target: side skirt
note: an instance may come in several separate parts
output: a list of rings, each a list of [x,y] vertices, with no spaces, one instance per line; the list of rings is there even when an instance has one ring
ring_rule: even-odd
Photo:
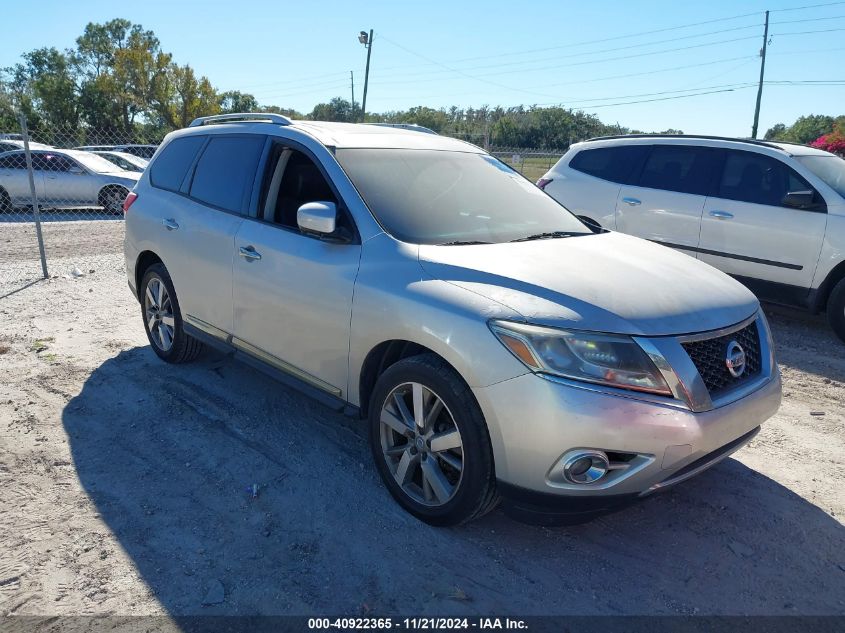
[[[300,379],[277,368],[235,347],[228,342],[211,335],[188,323],[183,321],[183,326],[186,333],[223,353],[230,355],[237,360],[254,368],[283,384],[299,391],[335,411],[342,412],[351,417],[359,417],[359,410],[341,398],[325,392]]]

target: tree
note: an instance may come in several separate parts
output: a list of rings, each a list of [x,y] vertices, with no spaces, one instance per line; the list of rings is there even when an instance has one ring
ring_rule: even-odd
[[[220,113],[220,107],[218,95],[205,76],[197,78],[190,65],[180,66],[176,64],[171,64],[167,69],[161,92],[161,98],[157,103],[157,113],[169,128],[180,128],[187,127],[194,118]]]
[[[799,117],[792,125],[788,127],[781,123],[776,124],[766,132],[765,139],[807,144],[834,130],[835,121],[834,117],[826,115],[809,115]]]
[[[340,97],[335,97],[328,103],[318,103],[307,117],[312,120],[342,122],[355,122],[360,120],[360,108],[357,104],[353,105],[348,101]]]
[[[244,93],[237,91],[227,91],[219,94],[219,107],[221,113],[234,113],[255,112],[260,110],[257,100],[252,94]]]

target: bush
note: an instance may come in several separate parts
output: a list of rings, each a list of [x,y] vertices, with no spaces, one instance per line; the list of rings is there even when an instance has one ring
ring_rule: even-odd
[[[810,144],[811,147],[821,149],[838,155],[841,157],[845,158],[845,134],[835,131],[828,134],[822,135]]]

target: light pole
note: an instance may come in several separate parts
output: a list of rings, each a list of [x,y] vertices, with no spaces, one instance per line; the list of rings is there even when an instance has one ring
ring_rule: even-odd
[[[361,31],[358,36],[359,42],[364,45],[367,50],[367,57],[365,73],[365,79],[363,91],[362,108],[362,121],[365,121],[366,104],[368,85],[368,81],[370,62],[371,51],[373,39],[373,30],[370,29],[369,34],[365,31]]]

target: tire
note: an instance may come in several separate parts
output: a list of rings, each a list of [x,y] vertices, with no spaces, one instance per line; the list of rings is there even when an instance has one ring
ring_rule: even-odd
[[[370,402],[369,417],[370,446],[378,472],[393,498],[408,512],[426,523],[437,526],[456,525],[481,517],[498,504],[492,449],[484,417],[469,387],[448,363],[434,354],[424,354],[401,360],[388,368],[377,380]],[[426,404],[421,408],[429,419],[420,429],[414,422],[415,398]],[[398,401],[405,402],[404,415]]]
[[[10,197],[8,193],[4,188],[0,188],[0,214],[12,213],[14,210]]]
[[[107,213],[116,214],[123,214],[123,204],[129,192],[128,188],[118,185],[108,185],[101,190],[98,195],[98,203]]]
[[[172,281],[164,265],[160,263],[152,264],[145,272],[142,279],[140,296],[141,314],[147,337],[154,352],[165,362],[177,364],[190,362],[196,358],[203,348],[202,342],[185,333],[178,301]],[[163,289],[164,295],[160,294]]]
[[[833,289],[827,301],[827,317],[830,325],[836,335],[845,343],[845,278],[842,278]]]

